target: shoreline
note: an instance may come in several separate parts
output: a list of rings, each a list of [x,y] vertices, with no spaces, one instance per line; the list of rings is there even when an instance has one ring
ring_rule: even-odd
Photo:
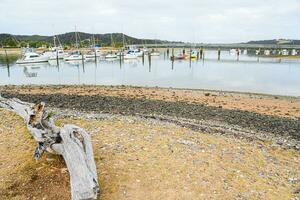
[[[200,91],[163,89],[158,88],[122,87],[86,86],[0,86],[1,96],[11,98],[15,97],[24,101],[37,103],[43,101],[51,108],[98,114],[109,114],[127,116],[135,116],[150,119],[157,119],[173,123],[196,130],[200,130],[207,133],[218,132],[224,134],[236,129],[235,137],[261,138],[272,141],[272,143],[281,145],[290,148],[300,149],[300,98],[271,96],[243,93],[209,92],[205,90]]]
[[[40,87],[45,88],[59,88],[63,87],[76,88],[81,88],[85,87],[87,88],[91,87],[106,88],[122,88],[143,89],[152,89],[169,90],[188,91],[203,92],[222,93],[230,95],[230,94],[235,95],[242,95],[257,96],[275,98],[282,98],[299,100],[300,102],[300,96],[292,95],[271,94],[267,93],[253,92],[242,91],[224,90],[212,89],[198,88],[187,88],[171,87],[149,86],[145,86],[123,85],[105,85],[83,84],[22,84],[18,85],[12,84],[5,84],[1,85],[0,83],[0,91],[4,88],[20,88],[24,89],[29,88],[36,88]]]

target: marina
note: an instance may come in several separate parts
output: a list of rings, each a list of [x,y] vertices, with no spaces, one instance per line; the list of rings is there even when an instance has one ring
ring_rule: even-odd
[[[154,53],[145,54],[141,57],[136,56],[134,51],[128,54],[118,54],[114,51],[110,52],[97,51],[96,56],[94,52],[86,54],[82,57],[79,52],[73,54],[65,59],[51,60],[41,63],[16,64],[16,60],[9,63],[3,58],[0,67],[0,84],[26,85],[30,84],[43,85],[69,85],[74,84],[79,85],[83,84],[90,85],[124,85],[135,86],[177,88],[218,90],[263,93],[278,95],[300,96],[300,61],[297,59],[290,59],[263,57],[255,55],[240,54],[232,53],[232,51],[223,51],[207,50],[200,53],[193,50],[185,50],[185,56],[180,58],[172,59],[172,54],[178,56],[182,56],[183,49],[160,49]],[[90,55],[89,59],[86,55]]]

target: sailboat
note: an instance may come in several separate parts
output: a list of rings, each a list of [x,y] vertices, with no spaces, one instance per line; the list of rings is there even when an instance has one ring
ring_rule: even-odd
[[[102,52],[98,49],[96,48],[96,44],[94,34],[92,39],[93,41],[93,49],[91,49],[88,53],[84,55],[84,58],[89,60],[93,59],[94,61],[95,57],[100,57],[102,56]]]
[[[59,40],[58,36],[54,36],[53,38],[53,42],[54,46],[51,48],[49,48],[49,51],[44,53],[44,54],[49,56],[49,60],[63,59],[67,54],[65,53]],[[58,47],[56,44],[56,39],[59,45]]]
[[[76,51],[71,52],[69,55],[69,56],[64,57],[64,61],[70,61],[83,60],[84,58],[80,51],[79,50],[78,40],[77,36],[78,37],[76,29],[76,25],[75,28],[75,33],[76,47]]]
[[[116,59],[117,57],[117,55],[113,52],[112,51],[104,57],[106,58],[104,59]],[[113,36],[112,38],[112,32],[111,35],[111,43],[114,48]]]
[[[151,54],[150,52],[151,56],[160,56],[160,52],[158,51],[157,50],[157,42],[155,38],[155,43],[156,49],[152,49]]]
[[[126,47],[125,46],[125,40],[124,33],[122,33],[122,45],[123,43],[122,49],[119,50],[116,55],[119,56],[125,56],[125,52],[124,51]]]

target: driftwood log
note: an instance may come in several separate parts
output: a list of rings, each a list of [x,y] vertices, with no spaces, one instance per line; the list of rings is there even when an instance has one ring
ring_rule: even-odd
[[[15,98],[7,99],[0,96],[0,107],[5,108],[14,112],[21,116],[25,121],[30,132],[36,141],[37,145],[34,155],[35,159],[39,159],[44,151],[62,155],[66,163],[70,177],[72,200],[92,200],[97,199],[99,192],[99,188],[96,169],[90,135],[83,129],[74,125],[65,125],[62,127],[57,127],[54,123],[51,113],[49,113],[44,109],[46,105],[42,102],[38,104],[33,104],[21,101]]]

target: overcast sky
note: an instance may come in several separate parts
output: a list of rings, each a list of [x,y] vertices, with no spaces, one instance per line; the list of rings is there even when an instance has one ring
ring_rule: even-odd
[[[175,40],[197,42],[243,42],[251,40],[287,38],[292,39],[300,39],[300,0],[85,0],[0,0],[0,32],[19,34],[37,34],[50,35],[74,31],[75,24],[79,31],[95,33],[122,32],[135,37],[144,38],[156,38],[170,40]]]

